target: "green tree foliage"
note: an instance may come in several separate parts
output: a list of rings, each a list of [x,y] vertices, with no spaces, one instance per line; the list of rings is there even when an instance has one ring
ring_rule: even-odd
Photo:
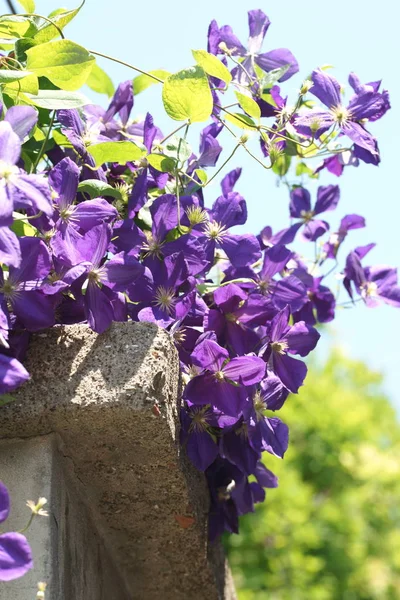
[[[240,600],[398,600],[400,595],[400,428],[394,410],[380,388],[381,377],[361,363],[350,360],[335,351],[323,368],[312,367],[307,380],[307,386],[298,397],[290,397],[279,414],[290,427],[291,441],[283,463],[269,456],[265,463],[281,476],[279,488],[269,491],[266,502],[258,507],[255,514],[242,519],[240,536],[230,536],[226,541]]]

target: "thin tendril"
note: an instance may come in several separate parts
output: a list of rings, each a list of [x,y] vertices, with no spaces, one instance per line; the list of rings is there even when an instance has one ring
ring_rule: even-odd
[[[160,83],[164,83],[164,80],[161,79],[154,75],[126,62],[121,60],[99,52],[91,50],[89,50],[90,53],[123,65],[151,78]]]

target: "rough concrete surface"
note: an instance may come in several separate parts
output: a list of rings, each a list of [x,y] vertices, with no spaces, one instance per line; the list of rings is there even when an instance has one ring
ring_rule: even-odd
[[[57,573],[52,568],[48,600],[233,600],[235,596],[229,569],[219,546],[208,547],[206,531],[208,496],[203,476],[195,471],[180,452],[178,441],[179,365],[175,349],[167,333],[148,323],[116,323],[100,337],[83,325],[55,328],[33,336],[26,364],[32,379],[15,393],[16,401],[0,409],[0,439],[37,438],[25,444],[36,444],[39,436],[53,435],[55,449],[48,447],[51,468],[52,556],[57,562]],[[34,599],[35,588],[29,595],[12,595],[15,600]]]

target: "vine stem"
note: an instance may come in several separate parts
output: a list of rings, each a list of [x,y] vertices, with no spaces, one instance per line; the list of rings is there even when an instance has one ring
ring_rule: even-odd
[[[10,14],[1,15],[4,17],[17,15],[23,17],[37,17],[42,19],[46,21],[52,25],[56,28],[59,34],[62,39],[66,39],[60,27],[49,18],[43,15],[36,13],[19,13],[15,11]],[[7,1],[8,5],[10,6],[10,10],[14,10],[14,8],[9,5],[8,0]]]
[[[32,168],[33,172],[36,172],[36,170],[41,159],[44,153],[46,145],[49,139],[50,135],[54,122],[56,114],[56,111],[54,110],[46,133],[46,137],[45,138],[38,154]]]
[[[132,69],[138,72],[151,78],[160,83],[164,83],[164,80],[161,79],[154,75],[126,62],[121,60],[99,52],[91,50],[89,50],[90,53],[112,61]]]
[[[241,145],[239,142],[234,148],[233,150],[229,156],[221,166],[213,175],[203,186],[204,188],[212,182],[213,180],[222,170],[232,158],[238,149]]]
[[[161,146],[167,140],[175,134],[185,127],[186,127],[187,123],[185,121],[185,123],[181,125],[177,128],[162,139],[159,143]]]
[[[7,4],[12,14],[15,15],[17,14],[17,12],[13,4],[12,0],[6,0],[6,4]]]

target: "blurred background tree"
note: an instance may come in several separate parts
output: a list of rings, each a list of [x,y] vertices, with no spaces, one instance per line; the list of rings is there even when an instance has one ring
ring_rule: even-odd
[[[257,507],[256,513],[241,519],[240,535],[227,537],[226,542],[240,600],[400,600],[400,426],[394,410],[380,388],[381,376],[369,370],[365,364],[347,359],[336,349],[323,367],[311,366],[304,390],[296,397],[289,398],[279,415],[290,427],[290,445],[283,461],[267,456],[266,463],[280,478],[279,488],[268,491],[265,503]]]

